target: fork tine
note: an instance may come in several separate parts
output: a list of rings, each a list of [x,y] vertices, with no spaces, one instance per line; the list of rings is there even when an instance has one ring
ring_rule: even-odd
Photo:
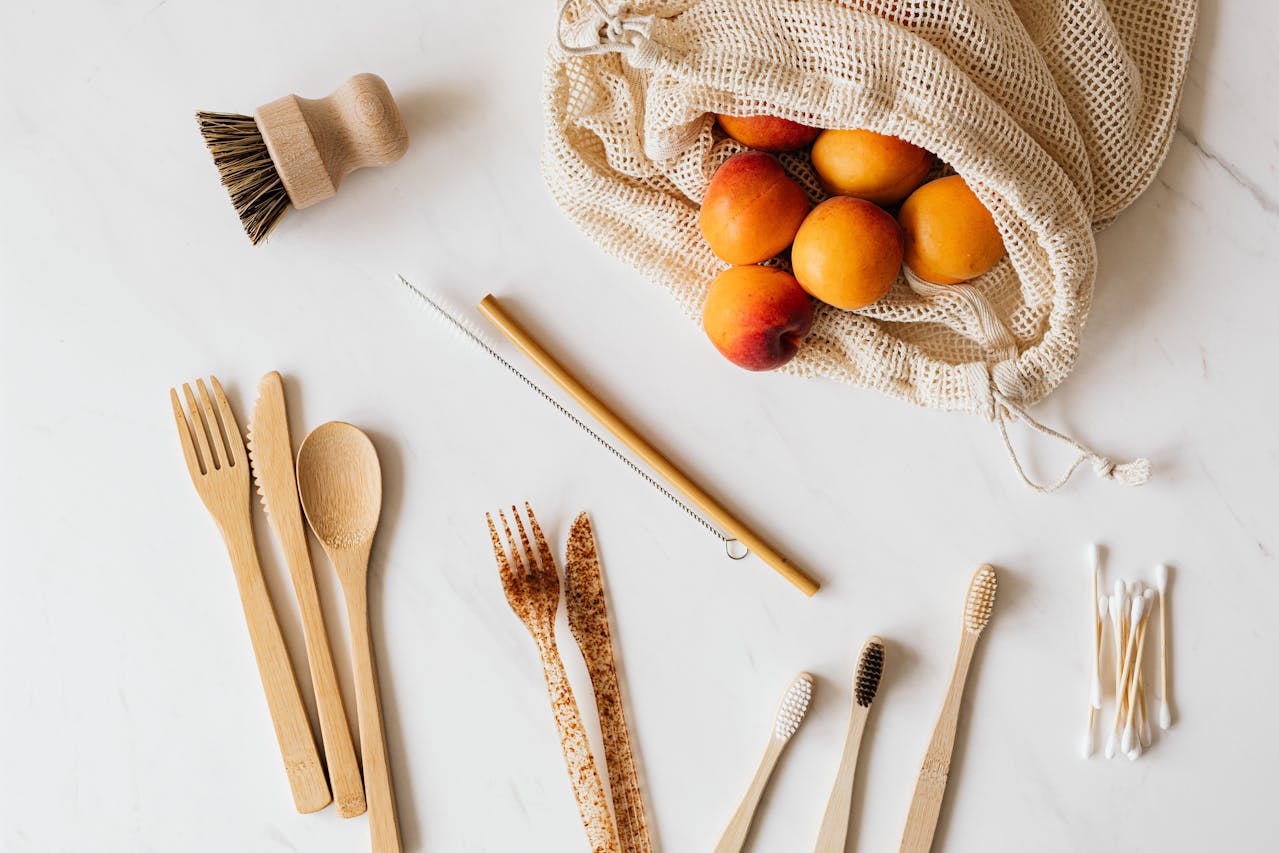
[[[200,458],[192,441],[191,429],[176,390],[171,387],[170,394],[172,407],[183,453],[189,472],[193,479],[202,476],[205,472]]]
[[[523,546],[523,550],[529,565],[529,574],[537,573],[540,569],[536,554],[533,548],[520,515],[514,504],[511,508],[520,536],[521,541]]]
[[[245,465],[245,452],[242,434],[239,427],[224,390],[216,376],[210,375],[210,381],[214,397],[224,430],[224,436],[226,443],[227,456],[231,461],[232,465]]]
[[[220,466],[217,456],[213,455],[209,441],[208,428],[194,394],[189,384],[183,383],[183,391],[187,405],[188,413],[198,449],[205,464],[205,473],[211,473]]]
[[[544,569],[551,570],[555,569],[554,557],[548,543],[529,503],[525,501],[525,508],[542,564]]]
[[[495,557],[499,567],[499,572],[504,586],[509,586],[509,582],[513,580],[509,562],[490,513],[485,513],[490,533]]]
[[[220,469],[223,463],[230,465],[230,455],[227,450],[227,444],[222,426],[217,417],[207,386],[202,378],[198,378],[196,383],[202,416],[208,428],[211,445]]]
[[[506,540],[509,546],[511,560],[514,568],[513,575],[521,577],[525,576],[527,573],[520,551],[517,546],[509,524],[505,516],[503,511],[499,510],[499,518],[501,519],[505,532]],[[516,518],[517,524],[520,522],[517,514]]]

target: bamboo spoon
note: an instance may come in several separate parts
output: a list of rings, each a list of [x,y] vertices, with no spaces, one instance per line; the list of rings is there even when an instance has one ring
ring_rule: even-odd
[[[783,750],[802,722],[811,701],[814,683],[813,677],[807,673],[801,673],[791,682],[778,708],[769,742],[757,771],[740,805],[724,831],[712,853],[740,853],[750,829],[754,815],[769,779]]]
[[[384,733],[367,604],[367,575],[370,550],[380,513],[383,489],[377,452],[368,437],[353,425],[332,421],[316,428],[305,439],[298,451],[297,476],[302,504],[309,523],[337,572],[346,601],[353,653],[358,718],[372,846],[375,853],[399,853],[402,849]]]
[[[494,296],[486,295],[477,308],[504,335],[600,423],[692,503],[804,594],[811,597],[819,590],[819,584],[777,552],[668,460],[636,431],[612,411],[544,349],[518,322],[505,311]]]
[[[884,646],[879,637],[870,637],[863,645],[856,668],[853,685],[853,705],[843,752],[833,789],[820,828],[814,853],[843,853],[846,847],[852,796],[860,746],[871,706],[878,688],[884,661]]]
[[[900,849],[901,853],[927,853],[931,848],[945,792],[957,728],[959,711],[968,672],[978,640],[987,624],[993,608],[997,586],[997,574],[991,565],[983,565],[975,573],[970,584],[965,605],[963,633],[948,692],[922,765],[908,814]]]

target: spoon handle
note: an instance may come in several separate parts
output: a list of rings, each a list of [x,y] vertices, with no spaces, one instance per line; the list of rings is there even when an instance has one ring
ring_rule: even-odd
[[[373,853],[400,853],[402,846],[384,732],[376,668],[368,615],[366,581],[344,585],[352,647],[357,710],[372,847]]]

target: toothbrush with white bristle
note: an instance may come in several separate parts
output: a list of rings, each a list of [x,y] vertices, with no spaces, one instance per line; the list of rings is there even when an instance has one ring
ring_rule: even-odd
[[[814,683],[813,677],[807,673],[801,673],[791,682],[778,708],[769,742],[757,771],[738,809],[731,819],[713,853],[738,853],[742,849],[764,789],[783,750],[804,719],[812,698]]]
[[[1160,696],[1158,708],[1158,725],[1163,730],[1168,730],[1172,724],[1172,713],[1169,692],[1168,669],[1167,614],[1167,591],[1169,570],[1166,564],[1160,563],[1157,568],[1158,605],[1160,624],[1160,667],[1161,673]]]

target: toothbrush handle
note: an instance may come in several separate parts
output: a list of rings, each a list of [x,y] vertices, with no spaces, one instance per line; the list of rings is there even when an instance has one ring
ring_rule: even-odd
[[[840,765],[820,828],[814,853],[843,853],[846,847],[853,790],[860,746],[870,708],[854,704]]]
[[[741,803],[723,833],[719,842],[712,853],[739,853],[743,847],[751,826],[754,814],[785,743],[775,737],[770,737],[769,744],[753,779]]]
[[[978,637],[965,631],[953,670],[950,686],[921,768],[909,810],[899,853],[928,853],[931,849],[946,789],[957,729],[959,711],[968,672]]]

